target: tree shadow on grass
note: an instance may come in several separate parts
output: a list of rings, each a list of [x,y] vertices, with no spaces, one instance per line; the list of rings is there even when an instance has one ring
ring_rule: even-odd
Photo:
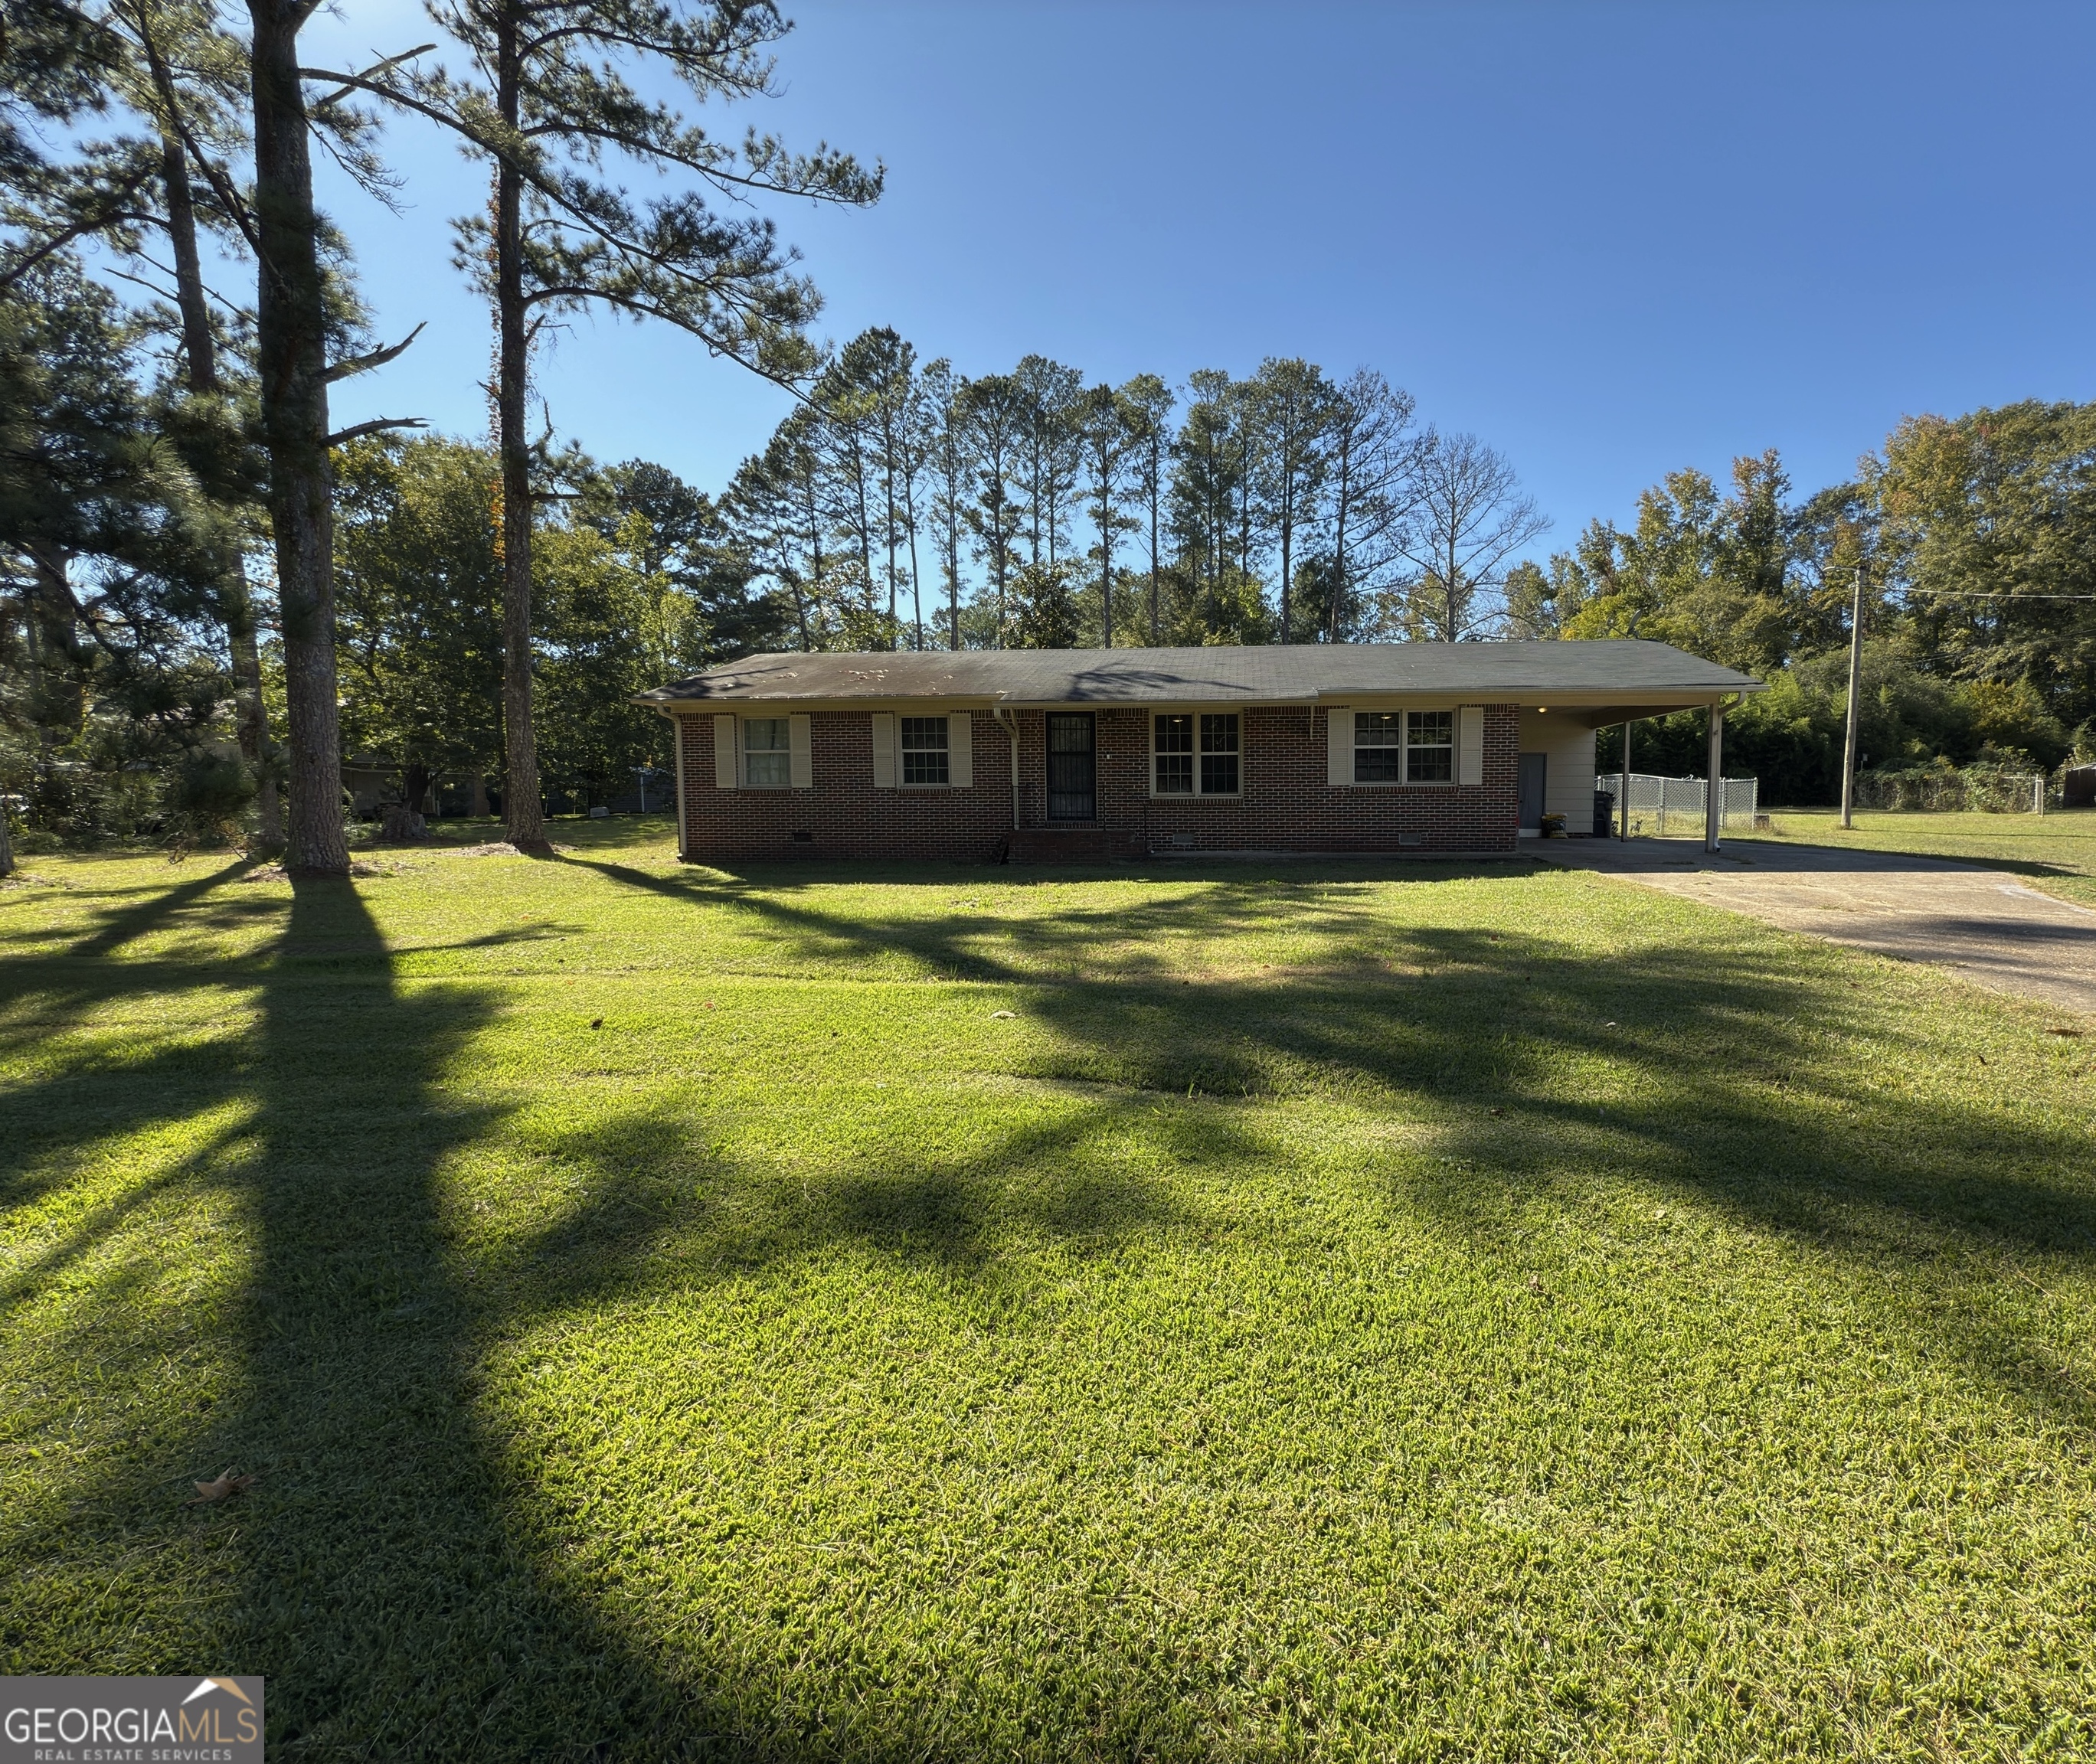
[[[299,884],[285,943],[317,958],[280,962],[264,979],[257,1087],[263,1145],[247,1197],[259,1247],[245,1302],[248,1399],[224,1421],[215,1453],[264,1474],[242,1513],[207,1509],[191,1522],[238,1526],[249,1586],[229,1655],[269,1677],[273,1756],[603,1757],[602,1742],[672,1731],[683,1718],[668,1689],[551,1570],[558,1550],[531,1534],[504,1441],[478,1407],[478,1318],[469,1267],[451,1248],[439,1188],[446,1159],[496,1125],[499,1110],[461,1107],[439,1089],[496,1006],[490,993],[470,984],[396,985],[384,944],[355,889],[340,883]]]
[[[799,1156],[790,1168],[711,1148],[683,1113],[636,1109],[548,1144],[547,1154],[587,1177],[579,1196],[554,1218],[488,1259],[487,1277],[504,1314],[518,1321],[705,1286],[844,1247],[948,1279],[955,1290],[998,1307],[1008,1295],[1007,1258],[1015,1242],[1051,1242],[1078,1259],[1108,1253],[1135,1235],[1169,1233],[1194,1223],[1159,1181],[1120,1168],[1131,1139],[1172,1133],[1149,1107],[1112,1097],[1084,1098],[1063,1120],[988,1135],[963,1153],[928,1154],[907,1145],[881,1147],[866,1167],[849,1167],[849,1153],[823,1168]],[[1251,1155],[1254,1140],[1226,1124],[1203,1134],[1212,1155]]]
[[[1482,1242],[1520,1232],[1519,1207],[1542,1194],[1569,1207],[1587,1168],[1605,1169],[1664,1194],[1698,1192],[1746,1225],[1801,1240],[1889,1275],[1919,1316],[2002,1389],[2083,1423],[2096,1420],[2096,1403],[2012,1317],[1941,1303],[1945,1282],[1968,1282],[1973,1259],[2036,1258],[2063,1272],[2096,1266],[2096,1167],[2086,1121],[1964,1106],[1890,1088],[1884,1076],[1959,1053],[1847,997],[1857,957],[1809,940],[1714,917],[1704,932],[1653,936],[1600,955],[1529,932],[1391,922],[1362,875],[1317,880],[1305,902],[1302,878],[1254,871],[1168,900],[1039,907],[1001,923],[1002,946],[972,918],[868,917],[862,902],[833,910],[804,888],[698,884],[590,861],[608,879],[689,902],[731,901],[813,957],[873,968],[902,952],[929,973],[1023,989],[1011,1001],[1054,1036],[1009,1063],[1018,1076],[1105,1085],[1123,1095],[1317,1096],[1426,1115],[1446,1173],[1393,1189],[1392,1201]],[[1317,967],[1272,979],[1171,976],[1144,946],[1166,935],[1216,950],[1288,899],[1323,939]]]
[[[194,1077],[194,1103],[252,1098],[260,1149],[237,1178],[255,1243],[241,1333],[245,1386],[191,1443],[200,1469],[234,1462],[264,1477],[243,1501],[154,1522],[221,1535],[246,1580],[223,1657],[272,1677],[273,1745],[287,1757],[900,1756],[915,1716],[908,1688],[883,1685],[842,1744],[785,1714],[762,1732],[746,1725],[753,1696],[795,1712],[867,1689],[818,1662],[733,1701],[691,1689],[659,1635],[629,1636],[571,1562],[577,1520],[552,1517],[481,1395],[482,1354],[506,1332],[553,1312],[588,1312],[845,1245],[941,1273],[995,1300],[998,1237],[1018,1228],[1084,1251],[1201,1227],[1160,1185],[1120,1173],[1107,1154],[1134,1136],[1177,1131],[1164,1103],[1197,1089],[1206,1156],[1247,1161],[1268,1151],[1216,1096],[1334,1096],[1427,1122],[1448,1173],[1391,1184],[1391,1201],[1482,1244],[1510,1239],[1523,1201],[1564,1203],[1586,1154],[1662,1191],[1692,1187],[1766,1227],[1832,1235],[1830,1254],[1890,1254],[1897,1278],[1919,1290],[1938,1267],[1927,1243],[1871,1229],[1876,1218],[1918,1217],[1954,1249],[2000,1242],[2085,1265],[2093,1223],[2080,1134],[1935,1108],[1894,1145],[1889,1107],[1847,1066],[1820,1067],[1814,1036],[1856,1028],[1829,1017],[1801,967],[1845,960],[1770,937],[1654,942],[1601,960],[1535,935],[1391,924],[1360,895],[1324,902],[1334,971],[1280,982],[1177,981],[1142,967],[1115,980],[1055,980],[984,945],[973,923],[913,921],[896,934],[799,898],[739,897],[792,943],[875,955],[905,935],[913,958],[1005,985],[1049,1038],[1002,1059],[1006,1072],[1073,1089],[1064,1116],[950,1153],[896,1146],[873,1168],[804,1170],[714,1153],[680,1117],[634,1111],[550,1147],[588,1172],[587,1191],[501,1258],[464,1255],[443,1193],[447,1161],[500,1125],[499,1109],[462,1107],[445,1089],[500,1002],[493,990],[459,981],[406,985],[352,888],[301,884],[278,962],[257,975],[264,1017],[245,1068],[155,1068],[156,1110]],[[1038,936],[1059,959],[1164,920],[1221,940],[1269,910],[1272,881],[1253,876],[1151,914],[1049,913]],[[1091,1732],[1141,1736],[1169,1726],[1171,1686],[1129,1663],[1100,1688],[1116,1705]],[[1959,1343],[2007,1386],[2019,1346],[2006,1325],[1992,1362],[1984,1324]],[[1563,1076],[1587,1061],[1629,1082],[1605,1104]],[[2071,1407],[2070,1395],[2024,1384],[2023,1395]],[[1811,1109],[1768,1098],[1779,1079]],[[1830,1140],[1826,1110],[1858,1131]]]

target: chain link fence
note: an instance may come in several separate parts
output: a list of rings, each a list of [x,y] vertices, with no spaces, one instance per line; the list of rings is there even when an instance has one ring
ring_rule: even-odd
[[[2044,775],[2005,767],[1977,766],[1956,769],[1945,766],[1858,772],[1854,803],[1858,809],[1899,811],[2043,813],[2047,792]]]
[[[1629,830],[1632,836],[1701,839],[1706,827],[1707,779],[1632,773],[1629,777],[1628,812]],[[1721,779],[1720,828],[1751,832],[1758,814],[1758,778]],[[1597,790],[1609,796],[1613,817],[1622,775],[1601,774],[1596,779]]]

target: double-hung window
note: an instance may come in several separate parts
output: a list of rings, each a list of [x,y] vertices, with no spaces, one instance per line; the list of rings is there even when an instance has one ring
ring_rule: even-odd
[[[1456,713],[1452,710],[1364,710],[1353,712],[1352,781],[1357,784],[1441,784],[1454,782]]]
[[[944,786],[950,784],[949,719],[942,715],[926,717],[902,716],[899,719],[902,781],[904,785]]]
[[[1239,715],[1235,713],[1160,714],[1153,718],[1153,791],[1157,796],[1236,795],[1241,791],[1241,735]]]
[[[1403,713],[1390,711],[1364,711],[1355,713],[1354,781],[1361,784],[1398,783],[1404,779]]]
[[[1454,712],[1448,710],[1406,712],[1405,781],[1411,784],[1451,783],[1455,779]]]
[[[744,781],[747,788],[791,787],[790,719],[785,717],[745,718],[743,724]]]
[[[1204,794],[1237,794],[1239,789],[1239,717],[1234,714],[1203,714],[1200,717],[1200,744],[1201,792]]]

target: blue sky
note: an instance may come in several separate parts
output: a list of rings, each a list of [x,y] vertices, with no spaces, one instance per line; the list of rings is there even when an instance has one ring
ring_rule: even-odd
[[[1422,418],[1478,434],[1509,455],[1557,526],[1539,550],[1569,544],[1590,515],[1629,518],[1638,490],[1683,464],[1723,475],[1735,453],[1779,447],[1801,492],[1843,477],[1901,416],[2020,399],[2096,399],[2096,130],[2089,126],[2096,7],[1471,3],[1468,5],[884,4],[813,0],[780,51],[782,98],[713,117],[736,136],[748,122],[886,161],[889,194],[871,212],[777,211],[829,302],[820,329],[838,340],[884,321],[970,374],[996,370],[1036,350],[1115,382],[1146,369],[1177,382],[1200,366],[1248,373],[1264,355],[1304,355],[1338,374],[1368,362],[1415,394]],[[484,177],[418,126],[394,123],[388,138],[409,207],[396,220],[339,186],[327,199],[356,247],[368,296],[389,337],[427,320],[424,338],[384,374],[337,388],[338,420],[412,412],[459,432],[483,432],[487,319],[449,267],[448,217],[484,201]],[[784,397],[671,331],[583,320],[557,341],[539,374],[557,431],[606,459],[651,456],[714,491],[784,413]],[[414,5],[381,0],[314,23],[308,59],[391,52],[428,35]]]

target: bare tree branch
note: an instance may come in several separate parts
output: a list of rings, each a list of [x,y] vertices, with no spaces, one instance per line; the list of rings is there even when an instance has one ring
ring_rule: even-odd
[[[375,63],[352,82],[342,84],[338,90],[317,100],[309,107],[308,115],[315,117],[360,90],[375,90],[366,84],[373,77],[434,50],[437,46],[432,43],[420,46]],[[301,78],[337,76],[317,74],[312,70],[300,68]]]
[[[325,444],[330,448],[367,434],[390,430],[427,428],[429,425],[426,419],[378,417],[327,434]]]
[[[330,383],[383,366],[398,358],[416,339],[426,325],[426,321],[420,323],[398,344],[345,359],[328,367],[323,378]]]

